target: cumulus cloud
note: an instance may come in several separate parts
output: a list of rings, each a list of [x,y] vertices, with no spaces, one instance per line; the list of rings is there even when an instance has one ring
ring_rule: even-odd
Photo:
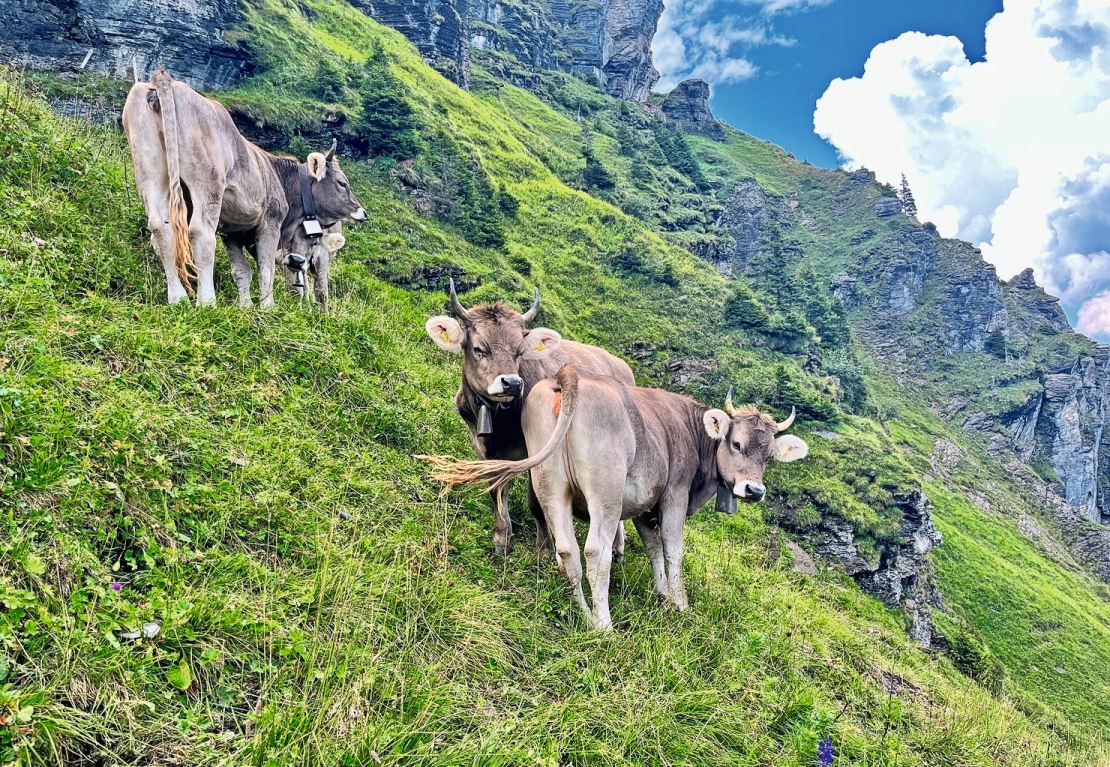
[[[744,13],[721,16],[721,4],[713,0],[673,0],[666,3],[652,46],[654,62],[662,75],[658,88],[666,92],[683,79],[698,77],[716,85],[739,82],[755,76],[760,69],[749,57],[751,49],[763,46],[790,46],[796,44],[793,39],[774,32],[774,18],[777,14],[798,12],[809,8],[828,4],[832,0],[732,0]]]
[[[1110,5],[1103,0],[1005,0],[1004,9],[987,24],[985,61],[970,63],[958,38],[909,32],[873,48],[861,77],[834,80],[816,105],[814,129],[836,147],[849,167],[868,166],[883,181],[895,184],[904,172],[911,182],[921,219],[934,221],[942,233],[975,242],[1005,278],[1031,265],[1044,287],[1059,296],[1081,330],[1109,339],[1110,249]]]

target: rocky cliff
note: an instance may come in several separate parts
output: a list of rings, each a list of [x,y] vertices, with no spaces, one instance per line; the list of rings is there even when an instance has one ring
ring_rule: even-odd
[[[455,83],[465,88],[470,86],[469,44],[469,9],[467,0],[352,0],[352,4],[376,20],[399,31],[412,41],[427,62]]]
[[[0,17],[19,22],[0,25],[0,58],[28,68],[62,71],[87,71],[130,78],[134,69],[142,79],[160,66],[196,87],[208,89],[227,87],[237,81],[250,67],[247,53],[227,40],[227,33],[243,20],[238,0],[0,0]]]
[[[667,94],[661,104],[661,109],[666,117],[684,131],[706,135],[717,140],[724,140],[725,134],[723,126],[716,121],[709,107],[710,85],[702,79],[689,79],[681,82]]]
[[[628,100],[645,102],[659,76],[652,63],[651,43],[662,8],[661,0],[532,0],[508,3],[497,0],[479,0],[470,7],[470,45],[475,49],[509,54],[528,67],[539,69],[556,69],[584,76],[598,82],[611,95]]]

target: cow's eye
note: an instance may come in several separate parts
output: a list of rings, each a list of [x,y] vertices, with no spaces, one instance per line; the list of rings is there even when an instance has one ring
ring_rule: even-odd
[[[482,358],[486,357],[488,353],[486,349],[476,346],[472,349],[477,357]]]
[[[733,442],[732,445],[733,449],[739,452],[742,451],[742,447],[741,443],[737,442]]]

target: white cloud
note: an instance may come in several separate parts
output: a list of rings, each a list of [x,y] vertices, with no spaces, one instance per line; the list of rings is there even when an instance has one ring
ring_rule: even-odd
[[[1105,298],[1082,313],[1083,303],[1110,291],[1110,87],[1110,5],[1104,0],[1006,0],[1003,10],[986,25],[986,61],[969,63],[957,38],[909,32],[873,48],[861,78],[834,80],[816,105],[814,129],[836,147],[849,167],[868,166],[883,182],[896,183],[904,171],[909,178],[922,219],[934,221],[945,236],[957,236],[980,245],[1005,278],[1031,265],[1045,288],[1061,297],[1070,314],[1081,317],[1081,326],[1110,339],[1110,327],[1096,320],[1110,304]]]
[[[773,16],[782,13],[795,12],[828,3],[832,0],[732,0],[732,4],[743,6],[746,16],[733,13],[721,16],[721,4],[716,0],[669,0],[666,4],[652,46],[654,63],[662,75],[658,89],[666,92],[683,79],[698,77],[714,85],[738,82],[755,76],[759,70],[747,55],[752,49],[762,46],[792,46],[795,41],[774,31]]]

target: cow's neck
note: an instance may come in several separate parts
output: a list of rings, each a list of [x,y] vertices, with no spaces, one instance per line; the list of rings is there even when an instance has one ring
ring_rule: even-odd
[[[704,416],[711,408],[694,402],[689,425],[697,449],[698,469],[691,491],[693,507],[700,508],[716,491],[721,480],[717,462],[717,454],[719,442],[709,437],[704,424]]]
[[[284,243],[304,220],[305,212],[301,192],[301,175],[304,170],[303,164],[294,159],[275,156],[267,153],[266,157],[279,179],[288,207],[288,211],[282,225],[282,239]],[[329,226],[335,223],[321,220],[321,226]]]
[[[467,408],[475,423],[479,423],[481,407],[487,407],[492,421],[492,433],[483,436],[490,439],[512,439],[518,436],[523,437],[520,423],[522,411],[521,403],[523,399],[508,403],[497,403],[483,397],[464,381],[463,390]]]

